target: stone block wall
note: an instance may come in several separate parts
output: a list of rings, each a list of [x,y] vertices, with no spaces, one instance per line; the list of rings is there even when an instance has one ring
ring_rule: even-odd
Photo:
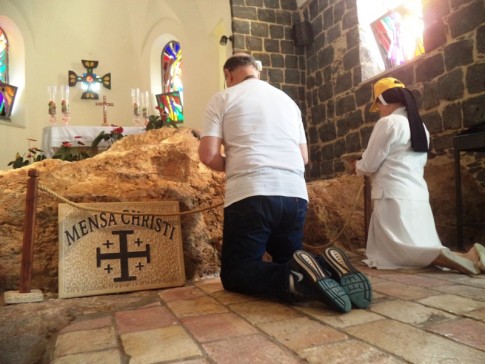
[[[485,121],[485,12],[483,0],[423,0],[423,11],[425,27],[424,39],[426,54],[406,64],[363,81],[372,65],[360,29],[356,0],[308,0],[300,10],[296,5],[296,0],[232,0],[234,43],[235,51],[247,51],[261,59],[265,68],[263,78],[288,93],[302,108],[310,152],[310,162],[307,169],[307,180],[333,177],[344,172],[344,166],[340,158],[343,154],[362,151],[366,146],[378,115],[369,112],[372,99],[372,84],[381,77],[391,76],[399,79],[412,89],[418,101],[423,119],[432,137],[430,157],[441,155],[453,156],[453,137],[463,130]],[[292,26],[302,16],[312,24],[314,42],[310,46],[295,47]],[[484,153],[468,153],[462,160],[464,165],[485,188]]]
[[[262,62],[263,68],[260,78],[287,93],[300,107],[304,121],[306,117],[306,103],[305,96],[306,64],[304,47],[295,47],[292,28],[294,23],[298,21],[299,17],[295,0],[231,0],[233,36],[234,40],[233,47],[235,52],[244,52],[249,53]]]

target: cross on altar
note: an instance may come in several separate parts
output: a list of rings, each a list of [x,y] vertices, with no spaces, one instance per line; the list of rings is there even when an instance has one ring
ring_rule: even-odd
[[[102,126],[108,126],[107,113],[107,106],[114,106],[114,104],[112,103],[107,103],[106,100],[106,96],[103,96],[103,102],[96,102],[96,106],[103,106],[103,122]]]

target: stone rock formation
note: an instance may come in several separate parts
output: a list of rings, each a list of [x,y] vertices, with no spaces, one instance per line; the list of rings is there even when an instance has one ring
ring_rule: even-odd
[[[23,237],[26,187],[29,168],[35,168],[40,172],[39,183],[74,203],[110,202],[179,201],[181,212],[217,205],[223,202],[224,174],[209,170],[199,161],[197,151],[199,143],[196,132],[186,128],[175,129],[163,128],[137,135],[127,136],[112,145],[110,149],[91,158],[75,162],[48,159],[20,169],[0,172],[0,292],[18,289],[21,253]],[[365,248],[363,201],[362,193],[357,197],[363,183],[363,177],[345,175],[329,180],[308,182],[310,201],[304,241],[307,246],[316,247],[334,243],[350,250]],[[222,241],[222,228],[223,210],[221,205],[201,212],[183,215],[181,219],[186,276],[189,280],[219,274],[219,257]],[[54,295],[57,291],[58,267],[58,205],[59,201],[55,196],[39,190],[37,206],[37,221],[34,242],[34,255],[32,287]],[[430,161],[426,171],[431,193],[431,201],[439,232],[445,244],[454,247],[455,239],[455,224],[453,163],[447,157],[439,157]],[[479,216],[483,213],[484,193],[471,178],[464,176],[463,180],[465,218]],[[482,230],[466,230],[466,239],[476,239],[484,235]]]

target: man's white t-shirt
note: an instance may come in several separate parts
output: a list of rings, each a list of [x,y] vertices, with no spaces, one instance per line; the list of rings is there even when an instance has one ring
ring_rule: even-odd
[[[201,137],[208,136],[222,138],[226,160],[225,171],[226,183],[225,206],[251,196],[259,195],[296,197],[309,200],[304,175],[304,163],[299,144],[307,144],[299,108],[293,100],[282,91],[257,78],[252,78],[215,94],[207,106]]]

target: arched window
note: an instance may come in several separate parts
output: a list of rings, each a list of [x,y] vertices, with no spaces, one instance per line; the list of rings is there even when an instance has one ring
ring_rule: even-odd
[[[170,41],[165,46],[161,55],[162,81],[162,95],[160,95],[158,102],[163,105],[170,120],[176,122],[183,122],[183,94],[182,71],[182,53],[180,44],[175,41]]]
[[[8,75],[9,70],[8,67],[8,41],[7,36],[5,32],[1,27],[0,29],[0,81],[4,83],[8,83],[9,82]]]
[[[374,0],[370,7],[367,0],[357,0],[359,20],[361,26],[359,30],[363,45],[367,50],[363,60],[361,55],[362,72],[364,80],[382,72],[403,64],[425,53],[423,42],[424,26],[422,12],[422,0]]]
[[[178,91],[181,92],[183,91],[182,77],[182,53],[181,48],[179,43],[175,41],[171,41],[163,49],[161,62],[162,66],[162,93]]]

